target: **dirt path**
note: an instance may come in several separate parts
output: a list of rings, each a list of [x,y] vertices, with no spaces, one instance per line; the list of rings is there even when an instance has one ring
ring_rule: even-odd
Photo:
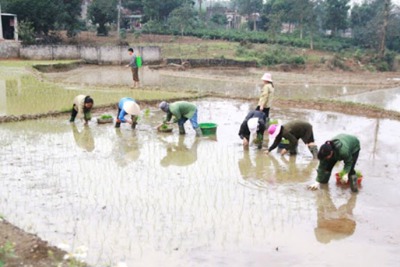
[[[50,245],[45,241],[41,240],[38,236],[31,234],[25,232],[2,219],[0,222],[0,266],[3,266],[2,261],[5,267],[24,266],[44,267],[53,266],[68,266],[63,264],[63,258],[66,253],[55,247]]]

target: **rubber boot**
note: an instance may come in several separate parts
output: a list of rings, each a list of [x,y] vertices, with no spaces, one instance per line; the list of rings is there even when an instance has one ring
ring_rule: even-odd
[[[179,125],[179,134],[181,135],[185,135],[185,129],[183,125]]]
[[[312,145],[307,147],[309,148],[309,149],[313,157],[313,159],[317,159],[318,157],[318,147],[316,145]]]
[[[200,128],[197,128],[195,129],[196,133],[197,138],[198,137],[202,136],[202,133]]]
[[[115,128],[120,128],[121,122],[118,118],[116,121]]]
[[[356,174],[355,174],[353,175],[352,175],[348,178],[350,178],[350,187],[352,192],[358,192],[358,183],[357,185],[358,178]]]

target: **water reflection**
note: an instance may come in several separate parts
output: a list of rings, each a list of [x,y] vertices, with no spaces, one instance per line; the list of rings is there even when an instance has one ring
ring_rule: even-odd
[[[76,142],[77,146],[89,152],[92,152],[95,148],[95,144],[93,136],[90,127],[87,125],[83,126],[82,130],[78,130],[78,128],[75,123],[71,123],[71,126],[75,142]]]
[[[160,163],[162,167],[167,167],[171,165],[178,166],[185,166],[190,165],[197,161],[197,150],[199,142],[199,138],[194,138],[190,146],[185,143],[185,136],[180,134],[177,143],[170,143],[166,141],[161,137],[160,140],[166,148],[166,155],[161,159]]]
[[[317,215],[318,217],[317,222],[317,226],[314,230],[315,236],[317,240],[321,243],[328,243],[333,240],[339,240],[351,236],[355,231],[356,223],[353,217],[353,210],[356,204],[357,194],[350,194],[350,197],[346,203],[336,208],[336,206],[331,199],[331,195],[328,189],[324,190],[320,190],[317,194]]]
[[[400,111],[400,88],[393,88],[395,89],[382,90],[362,93],[355,95],[341,97],[340,99],[345,101],[349,101],[361,103],[374,105],[382,108],[396,111]]]
[[[139,139],[135,131],[123,131],[119,128],[115,128],[116,137],[115,144],[112,149],[112,153],[115,157],[115,162],[122,167],[127,166],[130,162],[138,160],[140,156],[140,150]]]

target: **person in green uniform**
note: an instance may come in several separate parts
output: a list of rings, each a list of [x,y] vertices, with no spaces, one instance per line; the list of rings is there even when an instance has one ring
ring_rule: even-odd
[[[185,101],[178,101],[171,104],[165,101],[163,101],[159,104],[159,108],[167,114],[166,119],[165,117],[164,123],[169,123],[174,115],[174,122],[177,122],[179,127],[179,134],[185,134],[184,123],[188,120],[191,122],[192,126],[195,131],[197,136],[201,136],[201,131],[198,124],[197,117],[197,106],[192,103]]]
[[[294,120],[287,123],[283,125],[279,125],[273,124],[269,126],[268,131],[272,140],[274,140],[273,144],[270,146],[266,152],[267,154],[273,150],[279,145],[283,138],[289,141],[288,149],[283,148],[280,152],[282,156],[288,152],[292,155],[297,154],[298,140],[302,139],[307,146],[313,156],[314,159],[317,159],[318,149],[316,143],[315,145],[313,130],[311,124],[305,121],[298,120]]]
[[[343,171],[345,174],[342,179],[342,183],[346,183],[350,180],[350,187],[353,192],[358,192],[357,181],[358,178],[354,169],[359,155],[360,147],[360,143],[357,137],[347,134],[340,134],[325,142],[321,147],[318,153],[319,165],[317,171],[317,175],[316,182],[308,186],[309,189],[314,190],[318,189],[321,183],[324,184],[328,183],[331,175],[331,172],[335,164],[339,161],[344,161],[344,166]]]

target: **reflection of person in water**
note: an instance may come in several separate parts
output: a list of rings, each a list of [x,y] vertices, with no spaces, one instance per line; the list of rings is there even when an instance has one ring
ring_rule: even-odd
[[[130,134],[125,135],[122,133],[120,128],[115,128],[116,133],[117,137],[117,141],[116,144],[113,149],[113,153],[116,157],[116,162],[122,166],[126,166],[130,161],[134,161],[138,160],[140,156],[139,143],[136,136],[133,136]]]
[[[261,157],[254,157],[255,165],[252,161],[250,157],[250,153],[248,150],[244,150],[243,153],[243,158],[238,160],[238,165],[243,179],[263,179],[265,176],[265,174],[269,173],[268,170],[269,166],[265,163],[265,158]]]
[[[317,240],[322,243],[328,243],[332,240],[337,240],[345,238],[353,234],[356,227],[356,223],[353,217],[352,211],[355,207],[356,203],[357,194],[351,194],[349,199],[346,204],[344,204],[337,209],[335,205],[332,201],[330,194],[328,190],[320,190],[317,195],[318,213],[317,226],[314,230],[315,235]]]
[[[296,157],[281,158],[269,157],[267,158],[255,156],[252,162],[249,151],[244,150],[243,158],[238,161],[239,168],[242,175],[243,179],[249,179],[249,178],[265,180],[269,182],[304,182],[309,180],[315,170],[317,163],[316,161],[306,161],[307,165],[296,163]]]
[[[167,153],[165,157],[159,163],[164,167],[168,167],[169,165],[182,166],[186,166],[192,164],[197,161],[197,150],[199,141],[198,137],[194,140],[190,148],[185,144],[185,135],[179,135],[178,144],[171,144],[164,141],[162,142],[166,143],[167,149]]]
[[[86,124],[80,132],[75,124],[71,124],[72,129],[74,138],[77,145],[82,148],[89,152],[93,151],[95,147],[94,140],[90,129]]]

